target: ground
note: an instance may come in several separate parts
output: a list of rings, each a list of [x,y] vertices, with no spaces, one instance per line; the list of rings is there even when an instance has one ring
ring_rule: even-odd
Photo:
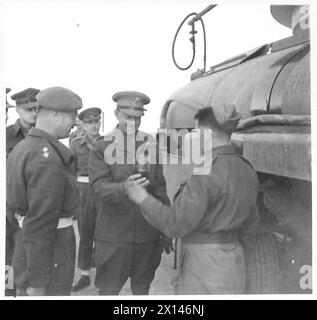
[[[167,255],[163,252],[162,259],[160,265],[156,271],[155,277],[151,285],[150,295],[174,295],[174,288],[171,284],[171,281],[175,274],[175,270],[173,270],[174,258],[174,253]],[[96,268],[92,269],[91,285],[78,292],[71,294],[74,295],[98,295],[98,292],[93,282],[95,274],[95,269]],[[119,295],[131,295],[129,279],[121,291]],[[74,226],[76,236],[77,250],[79,238],[77,224],[75,221]],[[74,283],[79,279],[80,275],[80,271],[76,268],[75,273]]]

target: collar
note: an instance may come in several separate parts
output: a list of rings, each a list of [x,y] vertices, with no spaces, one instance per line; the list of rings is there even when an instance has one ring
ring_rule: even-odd
[[[15,136],[16,136],[21,132],[24,136],[25,129],[24,131],[22,127],[19,119],[16,119],[18,120],[14,123],[13,127]]]
[[[73,156],[72,152],[65,146],[54,137],[52,135],[45,131],[34,127],[29,131],[29,135],[32,136],[43,138],[45,139],[55,147],[60,155],[63,159],[65,163],[68,163]]]
[[[212,152],[213,156],[219,154],[235,154],[237,153],[233,145],[231,144],[227,144],[229,145],[224,145],[218,146],[214,148],[212,148]]]

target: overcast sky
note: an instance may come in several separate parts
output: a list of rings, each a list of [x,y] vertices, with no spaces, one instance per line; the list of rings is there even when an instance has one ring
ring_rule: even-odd
[[[154,132],[159,126],[159,118],[162,106],[170,94],[177,89],[189,82],[190,74],[203,66],[202,51],[203,47],[201,26],[197,24],[197,55],[193,67],[188,71],[182,72],[173,65],[171,54],[172,41],[177,28],[184,17],[194,11],[200,13],[211,1],[159,1],[150,3],[143,1],[125,1],[28,1],[0,0],[2,4],[2,19],[4,70],[3,76],[5,86],[12,89],[11,94],[29,87],[42,89],[56,85],[68,87],[83,98],[84,108],[99,107],[105,111],[105,131],[110,131],[116,122],[113,112],[115,104],[111,98],[115,92],[123,90],[138,90],[150,95],[151,103],[142,122],[141,130]],[[269,4],[253,4],[235,5],[221,4],[204,16],[207,35],[207,68],[233,56],[261,45],[291,35],[291,30],[281,25],[271,17]],[[191,45],[188,40],[190,27],[186,24],[180,35],[176,53],[179,64],[186,65],[191,57]],[[10,109],[8,125],[16,120],[15,109]]]

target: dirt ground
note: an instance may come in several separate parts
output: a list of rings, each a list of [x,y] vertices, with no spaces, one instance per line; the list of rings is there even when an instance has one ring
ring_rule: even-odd
[[[156,271],[155,277],[151,285],[150,295],[174,295],[174,288],[171,284],[171,281],[175,274],[175,271],[173,270],[174,258],[174,253],[167,255],[163,252],[162,259],[160,265]],[[71,294],[74,295],[86,295],[84,296],[93,295],[98,295],[97,289],[94,285],[94,279],[96,270],[93,267],[92,272],[91,280],[91,285],[78,292]],[[131,295],[130,284],[128,280],[122,289],[119,295]],[[77,250],[78,248],[79,237],[78,232],[77,223],[74,221],[74,227],[76,236]],[[75,273],[74,283],[79,279],[80,275],[80,271],[76,268]]]

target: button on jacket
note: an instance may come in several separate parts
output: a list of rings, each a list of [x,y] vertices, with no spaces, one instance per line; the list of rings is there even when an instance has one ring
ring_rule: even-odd
[[[54,254],[54,248],[59,218],[71,217],[75,211],[78,200],[78,195],[73,168],[74,158],[70,150],[48,133],[33,127],[26,138],[14,148],[7,161],[7,205],[10,209],[7,214],[16,213],[24,217],[22,228],[23,240],[26,249],[30,286],[35,287],[42,287],[48,284],[51,274],[52,262]]]
[[[104,137],[101,137],[94,142],[93,149],[90,153],[89,164],[89,175],[90,181],[93,185],[98,204],[98,211],[95,234],[96,239],[111,242],[127,242],[142,243],[156,240],[160,237],[161,233],[146,222],[142,215],[140,206],[131,201],[125,191],[124,184],[129,176],[137,173],[137,168],[136,164],[117,164],[119,163],[110,164],[105,162],[104,157],[105,149],[113,142],[109,141],[105,141]],[[166,193],[166,185],[162,170],[162,166],[158,164],[150,164],[150,185],[148,188],[149,193],[155,198],[169,206],[169,200]],[[127,137],[128,136],[124,135],[125,138],[123,152],[126,160],[128,156]],[[116,135],[117,128],[107,135],[110,137]],[[145,142],[136,141],[135,145],[136,149]]]
[[[160,230],[166,235],[170,237],[178,237],[182,238],[184,242],[193,243],[210,243],[217,242],[226,235],[236,233],[240,235],[245,234],[245,235],[254,233],[257,227],[259,219],[256,206],[258,183],[256,172],[247,161],[236,153],[232,145],[215,147],[212,151],[213,160],[212,169],[209,175],[193,175],[183,184],[176,197],[173,206],[167,207],[152,197],[147,197],[141,204],[144,216],[149,223]],[[233,238],[227,236],[228,242]]]

